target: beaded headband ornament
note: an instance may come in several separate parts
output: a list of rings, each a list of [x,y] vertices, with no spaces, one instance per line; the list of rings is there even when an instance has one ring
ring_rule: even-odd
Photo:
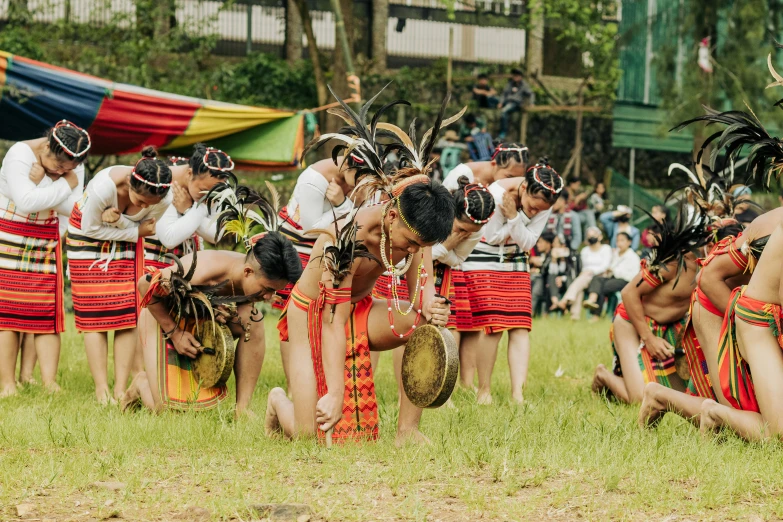
[[[564,182],[562,178],[558,175],[556,171],[547,165],[538,164],[534,166],[529,168],[527,172],[533,171],[533,177],[535,181],[549,191],[554,194],[559,194],[564,187]],[[546,167],[550,169],[560,181],[560,186],[556,188],[543,182],[539,175],[539,170],[544,167]]]
[[[134,166],[131,173],[132,177],[137,180],[149,186],[157,188],[171,188],[171,183],[155,183],[147,180],[141,176],[136,172],[136,169],[141,162],[147,160],[154,160],[154,158],[142,157],[137,162]]]
[[[519,153],[521,158],[521,153],[528,151],[528,147],[506,147],[498,146],[495,150],[492,156],[490,161],[494,160],[500,152],[515,152]]]
[[[429,176],[423,174],[415,175],[405,178],[394,185],[392,189],[392,193],[393,199],[391,203],[392,205],[396,204],[398,213],[403,222],[412,232],[418,236],[422,236],[409,223],[404,216],[399,202],[399,198],[406,188],[419,183],[428,183],[430,180]]]
[[[175,166],[179,163],[184,162],[189,162],[189,158],[176,156],[172,156],[168,158],[168,159],[171,164]]]
[[[469,197],[468,197],[471,192],[489,192],[488,189],[483,186],[480,182],[479,184],[471,184],[464,187],[464,206],[466,215],[473,223],[482,225],[487,223],[491,218],[494,214],[494,211],[485,219],[482,220],[476,219],[471,215],[470,210]]]
[[[206,150],[203,160],[203,164],[211,171],[224,172],[228,172],[233,170],[235,166],[233,161],[230,156],[225,153],[221,150],[209,147]],[[223,155],[228,159],[228,164],[224,167],[219,167],[210,165],[209,160],[210,154]]]
[[[91,149],[91,140],[89,134],[83,129],[67,120],[63,119],[55,125],[52,133],[52,137],[67,154],[74,158],[78,158],[86,154]],[[80,152],[74,152],[67,147],[57,134],[57,130],[66,127],[73,128],[87,137],[87,145],[84,151]]]

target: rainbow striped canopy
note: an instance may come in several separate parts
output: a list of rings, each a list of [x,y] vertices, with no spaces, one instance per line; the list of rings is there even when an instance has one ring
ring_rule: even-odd
[[[135,153],[148,144],[164,150],[188,149],[194,143],[205,142],[230,154],[235,161],[245,167],[269,170],[296,168],[304,145],[304,116],[295,112],[259,107],[245,106],[188,97],[113,82],[0,51],[0,139],[19,141],[42,136],[46,130],[62,119],[67,119],[88,130],[93,143],[91,154],[99,155]]]

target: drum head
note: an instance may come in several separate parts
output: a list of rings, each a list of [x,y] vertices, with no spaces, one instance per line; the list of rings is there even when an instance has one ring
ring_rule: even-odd
[[[191,368],[195,379],[202,388],[210,388],[224,385],[228,380],[233,369],[235,354],[235,346],[233,337],[227,326],[211,321],[202,321],[195,329],[193,333],[204,349],[215,352],[214,354],[202,352],[198,357],[191,362]]]
[[[402,380],[404,391],[411,402],[418,407],[423,408],[440,406],[448,400],[455,386],[459,367],[457,347],[452,335],[448,330],[431,325],[424,325],[416,329],[407,342],[404,353],[402,367]]]

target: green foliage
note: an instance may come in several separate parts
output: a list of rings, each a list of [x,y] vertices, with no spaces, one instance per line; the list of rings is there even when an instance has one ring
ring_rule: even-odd
[[[703,113],[702,104],[721,110],[747,110],[746,103],[763,121],[769,118],[773,110],[772,103],[782,96],[780,89],[764,91],[772,80],[766,65],[767,54],[773,53],[773,62],[779,62],[773,43],[780,33],[782,13],[776,0],[747,0],[739,3],[729,0],[703,0],[686,3],[682,11],[677,13],[676,19],[681,21],[678,27],[669,28],[671,36],[657,55],[656,63],[658,83],[664,107],[670,112],[670,122],[675,123]],[[712,74],[704,73],[696,64],[699,40],[710,36],[714,70]],[[679,76],[677,39],[682,40],[682,72]]]
[[[274,55],[262,53],[254,53],[235,64],[223,64],[212,74],[212,82],[215,87],[214,94],[218,99],[243,104],[293,109],[312,108],[318,106],[315,81],[310,61],[302,60],[292,65]]]
[[[604,17],[613,16],[616,8],[615,2],[586,2],[582,0],[544,0],[543,6],[546,23],[557,32],[557,40],[568,49],[575,49],[582,53],[584,74],[591,76],[592,81],[590,85],[589,98],[596,99],[608,104],[614,100],[620,75],[617,46],[617,27],[616,23],[605,21]]]

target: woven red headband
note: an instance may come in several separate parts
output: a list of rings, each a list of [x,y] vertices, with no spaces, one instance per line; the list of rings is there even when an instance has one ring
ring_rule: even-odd
[[[486,219],[481,220],[474,218],[470,213],[469,197],[468,197],[471,192],[485,192],[489,193],[488,189],[479,183],[480,184],[471,184],[464,187],[464,206],[466,215],[473,223],[482,225],[487,223],[491,218],[494,214],[494,210]]]
[[[429,176],[422,174],[411,176],[400,181],[392,187],[392,196],[396,197],[400,196],[405,189],[412,185],[420,183],[428,183],[430,180]]]
[[[134,166],[131,173],[132,177],[137,180],[149,186],[157,188],[167,188],[167,189],[171,187],[171,183],[156,183],[148,181],[137,173],[136,170],[138,166],[141,162],[146,160],[150,160],[154,161],[154,158],[142,157],[137,162]]]
[[[203,160],[204,165],[211,171],[224,172],[232,171],[234,169],[235,165],[231,157],[221,150],[209,147],[206,150]],[[210,154],[223,155],[228,159],[228,165],[224,167],[219,167],[213,166],[209,164],[209,158]]]
[[[61,148],[69,155],[74,158],[78,158],[86,154],[91,149],[91,140],[89,134],[83,129],[67,120],[63,119],[54,126],[52,133],[52,137]],[[67,128],[73,128],[81,134],[85,135],[87,139],[87,146],[83,152],[75,152],[65,145],[65,144],[57,134],[57,130],[61,128]]]
[[[533,171],[533,177],[535,181],[553,194],[557,194],[561,192],[564,187],[564,182],[562,178],[558,175],[556,171],[547,165],[542,165],[538,164],[534,166],[529,168],[527,172]],[[541,179],[539,175],[539,170],[544,167],[549,168],[560,181],[560,186],[556,188],[545,183]]]

